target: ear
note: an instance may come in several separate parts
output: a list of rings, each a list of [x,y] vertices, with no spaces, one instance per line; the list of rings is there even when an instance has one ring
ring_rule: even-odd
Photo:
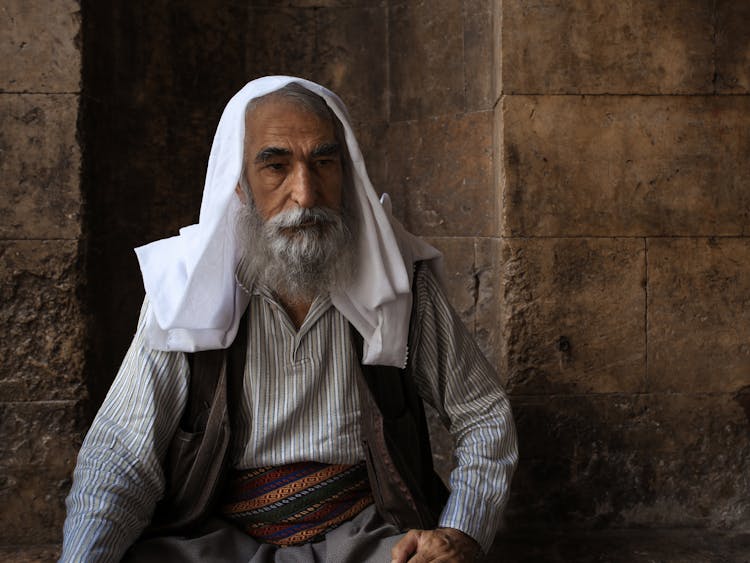
[[[247,196],[242,188],[239,183],[235,186],[235,191],[242,204],[245,205],[247,204]]]

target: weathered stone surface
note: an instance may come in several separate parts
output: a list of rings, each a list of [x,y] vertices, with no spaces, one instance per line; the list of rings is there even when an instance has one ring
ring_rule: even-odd
[[[503,248],[503,292],[501,311],[504,357],[500,371],[509,375],[508,389],[517,394],[637,392],[643,391],[645,372],[645,266],[644,241],[636,239],[506,239]]]
[[[344,99],[354,122],[367,123],[384,122],[387,118],[387,92],[382,86],[386,81],[387,71],[386,48],[386,9],[380,8],[321,9],[317,13],[316,63],[320,66],[320,71],[314,75],[314,79],[330,88]]]
[[[729,563],[750,561],[750,534],[722,530],[686,529],[653,529],[636,528],[625,530],[570,531],[545,533],[537,530],[533,533],[510,537],[500,537],[482,563],[568,563],[572,562],[581,563],[697,563],[716,562]]]
[[[3,197],[0,201],[0,238],[76,238],[80,232],[80,210],[81,200],[79,184],[80,152],[76,138],[76,128],[78,109],[78,97],[74,95],[0,95],[0,173]]]
[[[652,391],[735,392],[750,388],[750,238],[732,239],[653,239],[648,242],[648,386]]]
[[[265,75],[288,75],[306,77],[312,77],[319,72],[320,65],[315,59],[316,52],[315,47],[315,10],[303,9],[296,7],[277,7],[270,8],[251,8],[248,36],[262,38],[261,41],[246,41],[246,64],[251,79]]]
[[[475,266],[473,274],[475,285],[475,337],[484,354],[498,372],[501,381],[506,385],[509,374],[505,370],[501,370],[503,337],[500,320],[502,288],[502,240],[493,238],[476,239],[475,246]]]
[[[461,0],[444,0],[438,3],[422,0],[410,2],[403,0],[392,0],[388,11],[389,64],[390,68],[391,106],[390,117],[392,121],[402,121],[463,111],[465,104],[463,54],[464,28]]]
[[[79,398],[84,392],[84,365],[85,331],[84,320],[77,294],[81,281],[78,268],[78,249],[76,241],[0,241],[0,329],[4,336],[0,348],[0,401],[17,401]]]
[[[703,0],[636,0],[614,3],[605,0],[533,2],[523,0],[502,3],[502,52],[503,92],[529,94],[610,93],[710,93],[713,89],[713,17],[712,4]]]
[[[750,93],[750,32],[750,3],[730,0],[717,0],[716,5],[716,91],[722,93]]]
[[[378,194],[385,192],[391,193],[388,181],[387,167],[388,167],[385,143],[389,127],[386,122],[357,123],[353,124],[353,129],[361,150],[368,175],[373,186]]]
[[[469,331],[473,334],[475,326],[476,306],[476,287],[477,283],[475,279],[477,258],[476,253],[476,246],[477,240],[469,237],[431,237],[424,239],[443,253],[446,273],[446,292],[451,304]]]
[[[493,2],[486,0],[464,0],[463,8],[464,26],[463,48],[464,52],[464,73],[466,104],[466,111],[488,110],[492,108],[495,100],[493,81],[494,77],[493,42]]]
[[[520,459],[506,521],[511,528],[539,528],[547,531],[579,525],[597,527],[622,525],[668,527],[696,526],[719,527],[746,526],[750,513],[750,435],[748,403],[726,394],[715,395],[650,394],[646,395],[621,395],[514,397],[513,406],[519,435]]]
[[[636,97],[506,96],[501,114],[502,150],[504,159],[503,228],[507,235],[566,236],[742,235],[750,231],[750,192],[745,188],[750,182],[750,136],[740,133],[750,129],[750,96],[714,97]]]
[[[0,434],[3,438],[0,448],[0,543],[33,543],[40,544],[59,542],[64,518],[64,499],[70,487],[70,474],[73,468],[81,438],[81,418],[79,410],[73,402],[60,401],[43,403],[0,403]]]
[[[421,235],[438,236],[487,236],[492,234],[496,223],[496,199],[492,182],[492,112],[478,112],[468,114],[435,118],[409,122],[392,123],[388,133],[388,169],[389,185],[394,201],[394,214],[403,220],[408,229]]]
[[[55,563],[59,558],[61,549],[59,545],[51,545],[17,546],[0,546],[0,561],[5,561],[17,563]]]
[[[63,0],[52,2],[45,0],[5,0],[0,18],[0,27],[4,29],[0,47],[0,91],[11,92],[77,92],[80,88],[81,55],[79,49],[80,15],[80,2],[76,0]]]
[[[319,8],[323,9],[327,8],[348,7],[368,7],[381,6],[385,4],[387,0],[257,0],[253,2],[254,6],[271,8],[286,7],[309,8]]]
[[[359,7],[327,7],[312,9],[296,6],[280,8],[275,4],[269,8],[254,7],[250,13],[251,26],[256,37],[263,37],[262,41],[249,43],[247,47],[248,68],[252,77],[268,74],[289,74],[311,79],[328,87],[340,95],[347,105],[353,120],[358,123],[384,121],[387,117],[387,92],[382,86],[386,81],[386,11],[384,7],[370,4]]]
[[[450,301],[464,323],[476,339],[483,353],[495,368],[499,368],[501,341],[499,315],[500,295],[501,243],[500,239],[457,237],[431,237],[426,240],[444,254],[447,290]],[[500,373],[502,379],[508,374]]]

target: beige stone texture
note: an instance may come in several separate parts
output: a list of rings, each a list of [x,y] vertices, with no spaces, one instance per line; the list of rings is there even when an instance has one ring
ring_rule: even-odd
[[[716,91],[719,93],[746,94],[750,93],[750,32],[750,2],[731,0],[720,0],[716,1],[717,10],[716,57]]]
[[[648,386],[652,391],[685,392],[735,392],[750,387],[750,239],[653,239],[648,242]]]
[[[462,237],[428,237],[427,241],[443,253],[446,273],[446,291],[450,302],[469,331],[476,339],[482,351],[496,369],[499,361],[498,351],[500,340],[498,316],[499,304],[500,278],[496,275],[499,267],[501,242],[499,239]]]
[[[76,138],[78,95],[5,95],[0,97],[0,176],[2,180],[0,206],[0,238],[76,238],[80,233],[80,207],[81,201],[79,181],[80,151]]]
[[[0,26],[3,30],[0,48],[0,92],[78,92],[80,88],[81,57],[79,50],[80,18],[80,3],[76,0],[5,0],[0,14]]]
[[[79,268],[78,243],[74,241],[0,241],[0,328],[5,336],[0,346],[0,363],[4,367],[0,373],[0,401],[20,401],[72,399],[80,397],[84,392],[84,318],[77,295],[81,282]]]
[[[387,91],[379,86],[386,82],[386,60],[383,55],[386,51],[386,9],[374,4],[338,7],[334,5],[313,10],[303,6],[279,7],[253,7],[250,12],[250,25],[255,37],[262,37],[263,41],[247,43],[247,65],[251,72],[251,78],[269,74],[286,74],[307,78],[327,86],[339,95],[346,103],[353,121],[357,124],[384,122],[387,117]]]
[[[406,227],[416,234],[428,236],[492,236],[496,219],[496,199],[491,181],[492,175],[492,114],[488,112],[477,112],[462,115],[446,116],[415,121],[392,123],[388,132],[388,189],[394,198],[394,214],[405,222]]]
[[[746,234],[750,229],[750,192],[745,188],[750,182],[750,98],[742,96],[709,97],[506,96],[499,115],[504,169],[503,210],[503,233],[513,236],[637,236],[678,235],[701,236]]]
[[[750,517],[750,506],[746,493],[750,484],[750,396],[666,394],[592,395],[514,397],[513,404],[519,438],[521,462],[513,482],[514,490],[506,520],[511,527],[534,527],[543,530],[563,524],[567,528],[579,526],[594,528],[627,526],[743,528]]]
[[[713,67],[713,4],[704,0],[630,0],[618,2],[603,0],[587,0],[580,2],[557,0],[538,2],[517,0],[502,3],[502,91],[507,94],[634,93],[645,94],[708,93],[712,91]]]
[[[64,500],[70,486],[70,476],[81,441],[81,411],[71,400],[28,403],[0,403],[0,435],[4,436],[0,444],[0,472],[2,483],[0,490],[0,543],[25,543],[42,544],[60,541],[64,513]]]
[[[464,26],[464,39],[463,44],[464,56],[465,106],[467,111],[474,111],[491,109],[495,101],[495,92],[493,82],[493,31],[493,6],[491,1],[485,0],[464,0],[463,8]]]
[[[463,2],[459,0],[445,0],[438,3],[426,0],[391,0],[388,15],[388,59],[390,71],[390,117],[392,121],[402,121],[463,111],[465,104],[465,88],[463,47],[464,37]]]
[[[515,394],[634,393],[643,391],[645,372],[645,248],[643,240],[598,238],[592,239],[505,239],[502,251],[502,274],[503,278],[501,314],[504,359],[499,371],[508,374],[508,388]]]
[[[371,123],[384,122],[387,118],[387,91],[379,86],[386,82],[387,62],[384,56],[386,49],[386,11],[383,7],[375,8],[361,7],[319,10],[317,14],[316,62],[322,67],[316,79],[333,90],[344,100],[355,123]]]

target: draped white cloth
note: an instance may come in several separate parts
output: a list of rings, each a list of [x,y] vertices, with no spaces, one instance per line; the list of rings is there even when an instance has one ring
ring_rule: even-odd
[[[250,101],[294,82],[321,96],[342,123],[352,166],[354,193],[344,195],[353,198],[353,208],[360,226],[356,252],[356,272],[348,286],[331,294],[332,303],[363,336],[365,343],[364,363],[401,367],[405,364],[411,303],[411,281],[414,261],[429,260],[433,270],[442,278],[442,257],[437,250],[406,231],[391,214],[389,203],[382,206],[369,179],[360,149],[352,130],[346,106],[334,93],[313,82],[289,76],[270,76],[251,81],[229,101],[220,120],[210,154],[198,224],[182,228],[178,236],[159,240],[136,249],[150,308],[147,323],[148,344],[154,349],[189,352],[229,347],[235,336],[249,296],[237,284],[235,273],[240,254],[234,234],[236,214],[241,204],[235,192],[242,170],[246,107]]]

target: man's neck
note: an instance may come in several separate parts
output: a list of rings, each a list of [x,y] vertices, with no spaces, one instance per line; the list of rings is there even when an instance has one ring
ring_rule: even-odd
[[[296,329],[299,329],[303,323],[308,313],[312,302],[306,300],[301,302],[297,300],[290,299],[282,295],[278,295],[279,300],[293,323]]]

